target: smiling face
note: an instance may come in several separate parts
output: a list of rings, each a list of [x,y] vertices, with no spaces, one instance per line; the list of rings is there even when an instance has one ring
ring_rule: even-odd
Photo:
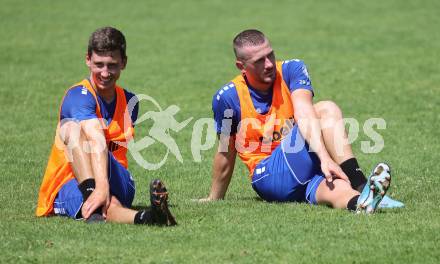
[[[127,60],[123,59],[119,50],[113,50],[115,51],[101,52],[92,52],[91,55],[86,55],[86,63],[89,68],[90,72],[90,78],[92,82],[97,90],[97,92],[105,96],[114,93],[116,81],[119,79],[121,71],[125,68]]]
[[[236,52],[240,55],[237,57],[236,64],[237,68],[245,75],[250,85],[254,88],[260,90],[266,90],[270,88],[275,80],[276,76],[276,66],[275,55],[270,44],[267,38],[262,44],[256,45],[247,45],[240,48]]]

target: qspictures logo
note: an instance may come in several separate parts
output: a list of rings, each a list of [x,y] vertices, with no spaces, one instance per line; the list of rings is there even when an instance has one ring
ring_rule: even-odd
[[[144,94],[140,94],[130,99],[127,105],[124,121],[124,132],[132,124],[131,117],[136,105],[145,102],[152,106],[144,113],[138,117],[134,125],[138,127],[148,120],[147,132],[141,133],[137,129],[135,138],[128,138],[126,142],[111,141],[109,145],[104,143],[96,146],[97,142],[106,142],[102,132],[91,135],[92,139],[85,142],[80,142],[81,126],[73,120],[63,120],[59,130],[58,136],[61,140],[56,147],[66,150],[67,159],[72,160],[72,149],[80,145],[84,151],[89,153],[103,151],[106,147],[110,152],[118,150],[121,146],[126,148],[137,164],[147,170],[156,170],[162,167],[171,155],[183,165],[185,161],[181,153],[181,149],[190,147],[193,162],[202,162],[202,153],[213,148],[218,138],[223,142],[234,142],[228,139],[237,135],[232,134],[232,109],[225,110],[224,119],[216,124],[213,118],[204,118],[194,119],[191,115],[179,120],[175,117],[181,110],[176,104],[163,107],[152,97]],[[262,136],[252,142],[247,141],[244,145],[242,140],[235,140],[235,145],[219,144],[218,152],[226,152],[232,146],[239,152],[252,152],[258,149],[262,152],[272,152],[272,144],[287,140],[283,151],[287,153],[295,153],[300,151],[304,148],[306,143],[301,134],[309,132],[303,129],[300,133],[293,134],[292,131],[299,131],[295,127],[301,120],[294,121],[293,117],[285,120],[279,120],[275,119],[270,122],[266,122],[253,118],[247,118],[239,121],[237,128],[240,133],[246,134],[247,129],[263,130]],[[386,129],[386,121],[382,118],[370,118],[363,122],[361,133],[360,122],[353,118],[345,118],[340,120],[341,124],[333,124],[337,127],[345,129],[347,137],[343,140],[337,137],[333,139],[336,146],[336,152],[342,156],[345,144],[351,144],[357,140],[362,132],[369,139],[360,142],[362,152],[368,154],[381,152],[385,145],[383,137],[377,130]],[[192,125],[190,145],[178,145],[174,137]],[[156,144],[160,144],[165,151],[144,154]],[[319,120],[307,120],[307,122],[315,122],[322,123],[321,129],[334,129]],[[316,142],[322,133],[312,133],[311,143]],[[220,125],[222,133],[218,136],[216,130]],[[101,124],[107,124],[106,120],[101,120]],[[314,147],[310,143],[310,152]],[[69,140],[64,136],[69,134]],[[273,129],[278,125],[279,129]],[[62,142],[69,142],[64,145]],[[150,157],[154,156],[154,160]]]

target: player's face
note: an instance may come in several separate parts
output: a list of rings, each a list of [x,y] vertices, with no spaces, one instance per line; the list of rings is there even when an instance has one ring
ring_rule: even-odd
[[[270,88],[275,80],[276,76],[276,64],[274,51],[272,49],[270,43],[266,40],[263,44],[256,46],[246,46],[242,48],[240,53],[242,54],[243,59],[237,60],[236,65],[246,77],[248,81],[254,88],[261,89],[266,89]]]
[[[116,81],[118,80],[121,72],[126,66],[126,61],[122,57],[119,50],[108,52],[92,52],[91,56],[86,55],[86,63],[90,70],[91,79],[95,86],[98,91],[107,91],[115,88]]]

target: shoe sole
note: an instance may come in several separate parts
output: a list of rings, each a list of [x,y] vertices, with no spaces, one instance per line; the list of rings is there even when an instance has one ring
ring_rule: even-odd
[[[168,207],[168,193],[164,184],[161,180],[157,179],[151,182],[150,187],[150,199],[152,206],[159,208],[161,212],[165,215],[167,220],[166,221],[165,225],[168,226],[173,226],[177,225],[177,223],[174,217],[170,211]]]
[[[374,213],[378,206],[381,201],[385,195],[390,185],[391,181],[391,173],[388,165],[384,163],[379,163],[373,170],[368,180],[367,184],[364,188],[368,186],[369,190],[368,195],[364,194],[365,191],[362,192],[361,197],[364,199],[358,203],[357,209],[357,213],[364,212],[368,214]]]

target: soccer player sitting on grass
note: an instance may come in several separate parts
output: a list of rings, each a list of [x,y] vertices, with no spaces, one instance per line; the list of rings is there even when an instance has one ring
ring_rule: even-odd
[[[127,63],[125,36],[118,30],[111,27],[97,29],[90,37],[86,59],[86,63],[90,71],[90,77],[74,85],[67,90],[62,101],[56,135],[40,191],[36,212],[36,216],[60,215],[78,219],[86,219],[88,223],[105,221],[123,223],[164,225],[175,225],[176,223],[168,208],[167,202],[168,194],[164,184],[159,180],[153,180],[150,185],[150,199],[151,207],[140,211],[130,209],[135,193],[134,181],[127,169],[128,164],[126,143],[134,136],[134,125],[138,112],[138,103],[131,112],[131,117],[126,105],[134,95],[115,84]]]
[[[227,190],[234,168],[237,153],[249,170],[253,188],[263,200],[282,202],[290,201],[329,205],[335,208],[346,208],[353,211],[372,213],[377,209],[389,186],[391,178],[389,165],[380,162],[373,170],[370,177],[366,179],[360,168],[349,144],[342,120],[343,116],[338,106],[330,101],[324,101],[313,104],[313,91],[306,67],[301,60],[277,61],[269,41],[262,32],[255,30],[245,30],[237,35],[232,42],[236,58],[236,65],[241,73],[214,95],[212,105],[218,135],[220,140],[219,149],[214,156],[212,185],[209,196],[200,201],[223,199]],[[387,197],[387,207],[400,207],[404,204]]]

